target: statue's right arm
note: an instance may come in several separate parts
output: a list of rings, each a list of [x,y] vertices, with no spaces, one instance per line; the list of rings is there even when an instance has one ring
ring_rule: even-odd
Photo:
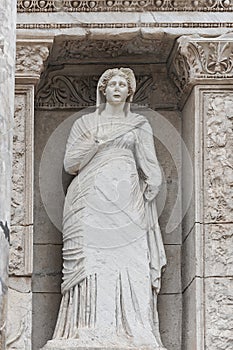
[[[76,121],[72,127],[66,146],[66,150],[64,160],[64,167],[67,172],[73,175],[76,175],[78,171],[82,169],[93,157],[97,152],[99,147],[98,143],[93,135],[94,131],[86,122],[85,124],[85,119],[81,118]]]

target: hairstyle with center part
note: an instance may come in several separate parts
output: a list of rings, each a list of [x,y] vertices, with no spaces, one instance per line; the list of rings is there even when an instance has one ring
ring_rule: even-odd
[[[98,87],[100,91],[105,92],[108,82],[110,81],[112,77],[116,76],[120,76],[126,79],[128,86],[129,91],[129,95],[133,95],[135,93],[136,85],[135,77],[133,71],[129,68],[123,68],[117,69],[119,68],[115,68],[113,69],[109,69],[105,71],[102,75],[99,80]]]
[[[127,113],[129,109],[129,103],[132,102],[134,93],[135,93],[136,87],[136,81],[134,73],[132,69],[128,68],[112,68],[114,69],[109,69],[104,72],[101,76],[98,82],[97,89],[97,96],[96,103],[98,110],[99,108],[99,113],[104,109],[103,104],[105,104],[106,100],[104,93],[106,89],[108,83],[112,77],[117,76],[117,75],[125,78],[127,82],[128,86],[129,95],[126,101],[126,108],[125,112]]]

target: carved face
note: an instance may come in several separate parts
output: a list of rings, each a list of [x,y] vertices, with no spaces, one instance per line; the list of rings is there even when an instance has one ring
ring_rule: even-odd
[[[119,75],[115,75],[117,76],[114,76],[109,80],[105,91],[104,94],[106,98],[106,101],[112,104],[116,104],[120,103],[125,102],[128,96],[129,96],[129,92],[127,80],[123,77]]]

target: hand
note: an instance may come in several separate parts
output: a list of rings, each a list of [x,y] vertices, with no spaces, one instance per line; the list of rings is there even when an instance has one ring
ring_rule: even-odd
[[[157,186],[147,185],[146,189],[145,190],[144,195],[147,201],[152,201],[157,195],[159,191],[159,190]]]

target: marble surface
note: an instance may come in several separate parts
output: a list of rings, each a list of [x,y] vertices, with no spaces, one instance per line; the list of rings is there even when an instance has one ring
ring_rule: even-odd
[[[8,272],[9,242],[10,216],[11,188],[11,173],[12,151],[12,140],[13,136],[12,131],[13,122],[14,81],[15,51],[16,31],[16,0],[10,2],[3,0],[0,5],[0,20],[1,24],[0,31],[0,112],[0,189],[1,196],[0,201],[0,348],[5,350],[6,331],[7,298]]]

